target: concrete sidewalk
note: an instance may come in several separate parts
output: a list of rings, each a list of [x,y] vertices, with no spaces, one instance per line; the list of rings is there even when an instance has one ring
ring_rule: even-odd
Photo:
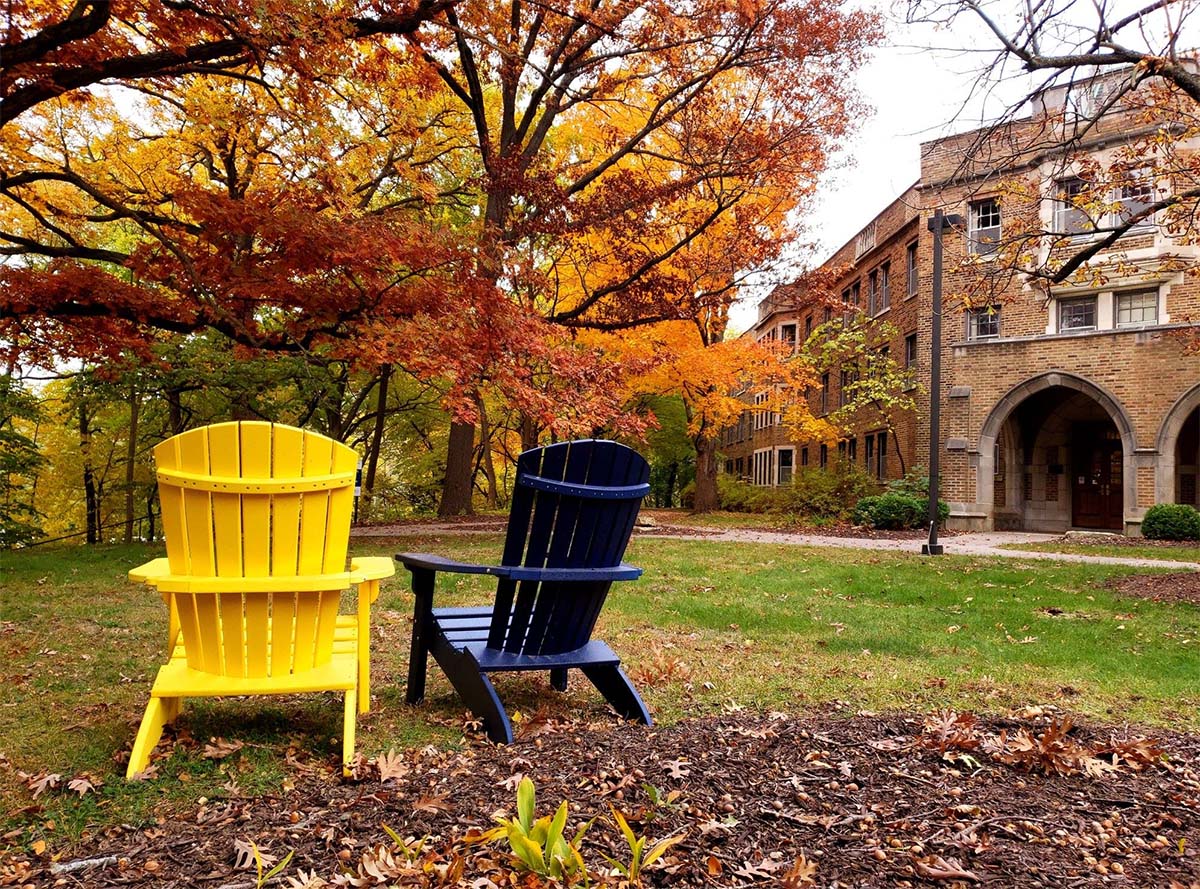
[[[941,540],[946,554],[987,556],[1142,567],[1176,568],[1200,571],[1200,562],[1149,559],[1001,549],[1001,545],[1049,542],[1062,539],[1060,535],[1028,532],[978,532],[957,534]],[[866,549],[886,551],[919,553],[923,540],[862,538],[744,529],[713,530],[666,525],[635,528],[637,538],[685,539],[737,543],[762,543],[819,547]],[[466,535],[504,533],[504,519],[488,518],[468,523],[399,524],[351,529],[354,537],[387,537],[417,534]]]

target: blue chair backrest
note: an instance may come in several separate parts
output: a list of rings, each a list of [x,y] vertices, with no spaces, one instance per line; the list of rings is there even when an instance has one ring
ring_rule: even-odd
[[[642,499],[648,491],[649,465],[637,451],[612,441],[579,440],[529,450],[520,455],[502,565],[544,568],[595,569],[611,568],[621,564]],[[587,643],[611,584],[609,580],[588,581],[585,575],[582,580],[501,582],[488,641],[490,647],[521,654],[548,655],[571,651]]]

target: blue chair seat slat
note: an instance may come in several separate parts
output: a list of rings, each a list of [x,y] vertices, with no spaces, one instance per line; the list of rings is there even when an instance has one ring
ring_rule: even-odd
[[[576,650],[554,655],[517,655],[501,650],[490,649],[483,645],[468,645],[467,650],[477,661],[481,670],[488,672],[507,672],[620,664],[619,658],[605,642],[594,640]]]
[[[541,491],[586,499],[611,500],[638,499],[644,497],[650,490],[649,483],[611,487],[555,481],[538,476],[531,475],[518,477],[518,483]]]

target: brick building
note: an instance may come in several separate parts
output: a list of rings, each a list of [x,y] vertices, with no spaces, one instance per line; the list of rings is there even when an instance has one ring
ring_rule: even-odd
[[[1200,257],[1200,248],[1171,239],[1158,217],[1150,217],[1093,259],[1087,278],[1041,288],[1023,277],[985,274],[1005,248],[1005,222],[1031,213],[1050,231],[1070,235],[1062,250],[1075,250],[1097,236],[1068,199],[1078,186],[1077,157],[1104,160],[1137,133],[1134,116],[1111,112],[1095,123],[1077,105],[1102,98],[1112,74],[1070,94],[1064,86],[1044,93],[1028,118],[997,128],[944,138],[922,145],[921,178],[824,264],[839,273],[833,291],[868,324],[889,323],[894,332],[884,348],[921,383],[912,390],[917,409],[886,428],[879,417],[863,416],[850,437],[833,447],[788,439],[776,415],[749,411],[738,426],[724,434],[724,470],[760,485],[786,484],[797,469],[843,459],[887,480],[928,462],[932,249],[927,223],[936,207],[965,218],[965,231],[945,234],[941,409],[941,493],[951,505],[951,527],[1061,531],[1072,526],[1137,533],[1146,508],[1158,502],[1196,503],[1200,457],[1200,358],[1185,353],[1185,342],[1200,317],[1200,281],[1187,271]],[[793,285],[780,287],[759,306],[758,321],[746,335],[803,344],[809,331],[837,314],[827,299]],[[1108,213],[1134,212],[1156,198],[1155,183],[1131,178],[1115,192]],[[831,370],[808,395],[817,416],[835,409],[846,375]],[[1022,197],[1014,197],[1013,181],[1032,183]],[[1072,134],[1078,140],[1071,155],[1060,147]],[[993,289],[981,297],[981,280]]]

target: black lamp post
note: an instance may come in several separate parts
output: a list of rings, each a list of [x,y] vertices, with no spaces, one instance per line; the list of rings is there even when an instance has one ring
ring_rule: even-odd
[[[940,485],[940,404],[942,293],[943,257],[943,233],[947,228],[962,227],[965,222],[962,216],[955,214],[945,214],[937,208],[926,226],[933,234],[933,258],[930,407],[929,476],[929,494],[928,511],[929,533],[928,542],[922,545],[922,555],[942,555],[945,548],[937,542],[938,508]]]

